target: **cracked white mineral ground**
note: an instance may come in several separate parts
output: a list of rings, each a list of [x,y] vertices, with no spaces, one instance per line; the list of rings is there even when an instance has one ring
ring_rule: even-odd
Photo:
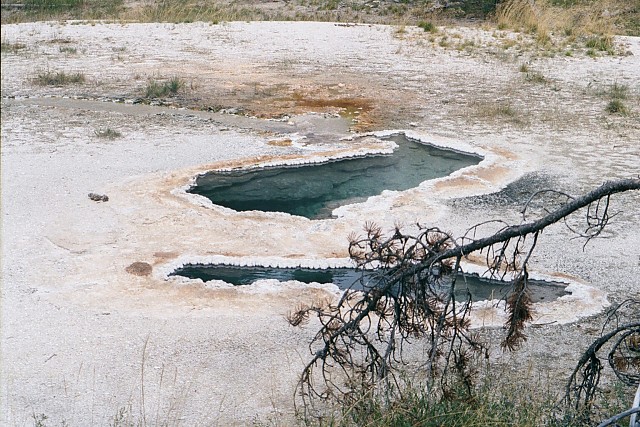
[[[118,24],[68,22],[2,25],[2,43],[22,43],[27,48],[2,54],[2,283],[0,425],[25,425],[36,414],[46,414],[53,425],[108,425],[121,410],[148,419],[177,420],[184,425],[243,425],[275,418],[291,423],[293,390],[317,324],[292,329],[283,317],[298,304],[336,296],[336,287],[267,282],[240,288],[213,286],[166,276],[179,264],[198,261],[232,260],[238,264],[339,265],[347,259],[347,236],[371,220],[388,229],[398,222],[410,229],[416,222],[438,226],[459,235],[473,224],[496,217],[518,224],[524,195],[545,187],[580,194],[608,180],[640,174],[640,38],[616,38],[623,55],[593,58],[583,55],[548,57],[534,50],[508,51],[496,46],[493,33],[477,29],[446,29],[477,41],[473,50],[446,49],[429,42],[422,29],[408,28],[401,34],[392,26],[338,26],[330,23]],[[485,156],[480,164],[403,192],[389,192],[334,211],[338,219],[315,221],[279,213],[235,212],[184,192],[196,175],[215,168],[303,162],[385,149],[373,138],[344,140],[352,132],[410,129],[408,134],[433,144]],[[539,277],[560,277],[571,285],[572,295],[538,306],[527,344],[515,354],[491,353],[496,364],[550,370],[550,381],[560,384],[569,373],[578,355],[600,330],[588,318],[613,301],[640,295],[640,196],[635,192],[612,198],[617,215],[604,235],[585,247],[559,224],[545,230],[531,265]],[[178,77],[184,85],[168,107],[138,104],[148,80]],[[606,92],[615,83],[629,88],[627,117],[605,113]],[[37,75],[60,72],[84,74],[84,83],[58,87],[37,85]],[[478,304],[474,324],[500,326],[503,315],[491,306]],[[545,83],[527,81],[518,68],[523,63],[545,76]],[[114,140],[97,136],[108,128],[121,134]],[[89,200],[87,193],[109,196],[106,202]],[[62,53],[60,43],[78,48],[75,54]]]

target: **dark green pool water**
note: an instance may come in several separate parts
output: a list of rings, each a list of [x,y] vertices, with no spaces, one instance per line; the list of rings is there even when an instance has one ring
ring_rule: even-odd
[[[368,197],[380,194],[384,190],[405,190],[416,187],[423,181],[448,175],[456,170],[479,163],[480,157],[441,149],[407,138],[401,133],[388,138],[400,145],[392,155],[375,155],[359,158],[352,158],[310,165],[251,169],[236,171],[213,171],[198,177],[195,186],[188,192],[208,197],[214,204],[240,211],[256,210],[284,212],[313,219],[330,218],[332,210],[343,205],[365,201]]]
[[[205,281],[220,280],[233,285],[248,285],[260,279],[273,279],[281,281],[295,280],[305,283],[333,283],[341,289],[362,289],[370,283],[375,283],[375,272],[364,272],[349,268],[314,269],[300,268],[246,267],[223,265],[210,265],[188,264],[170,274]],[[501,281],[482,279],[475,275],[466,275],[466,284],[463,277],[459,276],[456,283],[456,299],[466,299],[466,289],[470,292],[474,301],[490,299],[498,299],[504,296],[509,288],[509,284]],[[533,302],[550,301],[567,294],[564,289],[566,285],[557,283],[529,280],[529,287]]]

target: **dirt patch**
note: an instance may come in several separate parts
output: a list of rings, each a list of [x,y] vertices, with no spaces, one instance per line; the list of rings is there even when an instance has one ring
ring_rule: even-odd
[[[127,266],[125,270],[130,274],[138,276],[149,276],[152,272],[153,268],[149,263],[143,262],[135,262]]]
[[[268,144],[274,146],[286,147],[291,146],[293,142],[292,140],[288,138],[283,138],[285,139],[278,139],[270,140],[269,139]]]

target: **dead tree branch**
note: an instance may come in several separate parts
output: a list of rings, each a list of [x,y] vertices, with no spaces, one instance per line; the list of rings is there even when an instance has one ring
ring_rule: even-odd
[[[630,299],[618,304],[610,310],[603,328],[614,327],[608,332],[603,334],[589,346],[580,359],[570,377],[565,389],[564,402],[574,411],[576,420],[588,424],[592,417],[594,399],[598,390],[602,370],[604,366],[598,353],[604,346],[611,345],[607,358],[609,365],[620,381],[629,386],[640,386],[640,301]]]
[[[586,207],[586,232],[580,233],[587,241],[599,235],[611,218],[608,212],[610,197],[618,193],[640,189],[640,177],[608,182],[581,197],[568,196],[565,204],[534,221],[518,225],[505,225],[497,232],[485,237],[477,237],[479,226],[472,227],[462,238],[458,239],[436,227],[424,227],[419,224],[417,235],[406,234],[398,227],[387,237],[375,223],[365,223],[365,236],[350,235],[349,255],[359,268],[375,272],[360,280],[361,290],[348,289],[337,302],[324,307],[315,306],[301,307],[289,316],[291,325],[299,325],[313,315],[320,321],[320,328],[310,344],[312,357],[303,370],[298,389],[307,411],[311,400],[334,398],[344,402],[380,389],[387,393],[399,389],[401,378],[397,375],[406,364],[402,357],[403,346],[422,339],[426,344],[425,363],[420,367],[429,391],[438,377],[441,391],[446,394],[452,384],[468,386],[474,377],[472,358],[484,354],[484,346],[469,329],[470,295],[463,301],[456,301],[454,295],[461,259],[474,252],[487,250],[487,266],[491,274],[504,278],[510,272],[513,278],[511,292],[507,299],[507,334],[502,344],[505,349],[515,349],[526,337],[523,332],[525,323],[531,319],[527,267],[541,232],[549,226]],[[600,371],[600,365],[590,366],[595,376]]]

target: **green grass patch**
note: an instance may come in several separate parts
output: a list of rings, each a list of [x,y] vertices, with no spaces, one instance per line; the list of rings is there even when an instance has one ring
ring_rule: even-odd
[[[614,114],[627,115],[628,113],[628,109],[624,103],[619,99],[612,99],[607,105],[605,109],[605,111],[609,113],[610,114]]]
[[[45,72],[40,72],[34,79],[35,83],[41,86],[63,86],[71,84],[80,84],[84,83],[86,79],[83,73],[76,73],[68,74],[63,71],[56,72],[48,71]]]
[[[436,33],[438,30],[436,26],[431,22],[428,21],[424,22],[425,21],[418,23],[418,27],[423,29],[425,32]]]
[[[616,82],[605,90],[600,93],[606,96],[610,99],[605,109],[605,111],[610,114],[629,115],[629,110],[627,106],[626,106],[624,102],[628,97],[628,93],[629,89],[627,85],[619,84]]]
[[[145,98],[159,98],[174,95],[185,85],[178,77],[172,77],[170,80],[162,82],[154,81],[150,81],[147,85],[145,89]]]
[[[606,35],[601,35],[597,36],[593,36],[586,38],[585,45],[587,48],[605,52],[613,52],[614,46],[613,37]]]
[[[58,49],[61,53],[72,54],[77,54],[77,48],[75,47],[66,46],[62,46]]]

